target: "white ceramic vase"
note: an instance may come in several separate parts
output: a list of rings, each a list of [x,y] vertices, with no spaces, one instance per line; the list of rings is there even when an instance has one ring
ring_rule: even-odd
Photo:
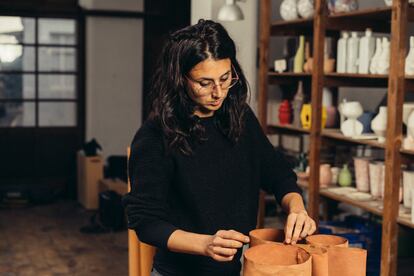
[[[392,6],[392,0],[384,0],[385,4],[388,6]]]
[[[411,190],[414,188],[414,171],[403,170],[403,204],[406,208],[410,208],[412,204]]]
[[[280,13],[281,17],[285,20],[291,20],[298,19],[297,2],[297,0],[283,0],[280,7]]]
[[[363,128],[363,124],[356,119],[361,116],[363,112],[363,110],[362,106],[359,102],[353,101],[355,102],[346,102],[342,104],[341,108],[341,112],[343,116],[347,118],[341,125],[341,131],[345,137],[351,137],[356,136],[362,134]]]
[[[409,76],[413,76],[414,74],[414,36],[411,36],[410,39],[410,49],[408,54],[405,60],[405,74]]]
[[[382,40],[382,50],[381,55],[378,60],[377,69],[377,73],[380,74],[388,74],[389,70],[390,62],[390,43],[388,40],[388,38],[384,37]]]
[[[346,73],[346,69],[347,51],[347,42],[349,37],[349,33],[344,31],[343,33],[342,31],[342,37],[338,40],[337,47],[337,58],[336,71],[339,73]]]
[[[309,18],[313,17],[314,13],[314,1],[312,0],[299,0],[297,4],[297,10],[299,15],[303,18]]]
[[[387,107],[385,106],[381,106],[378,115],[372,120],[371,124],[371,128],[378,137],[378,142],[382,143],[385,142],[385,138],[387,125]]]
[[[369,163],[369,169],[370,187],[370,191],[371,195],[375,198],[380,198],[381,196],[381,188],[382,174],[382,170],[384,163],[379,161],[373,161]]]
[[[347,67],[347,73],[357,73],[357,65],[359,46],[359,40],[357,32],[351,32],[351,37],[348,39],[347,44],[347,59],[346,63]]]
[[[382,51],[382,45],[381,40],[380,38],[376,38],[376,43],[375,52],[371,60],[369,70],[371,74],[377,74],[377,71],[378,61],[381,55]]]
[[[372,30],[368,28],[367,30],[366,28],[365,36],[360,39],[359,47],[358,68],[358,73],[361,74],[366,74],[369,72],[369,68],[370,62],[375,50],[375,39],[372,35]]]

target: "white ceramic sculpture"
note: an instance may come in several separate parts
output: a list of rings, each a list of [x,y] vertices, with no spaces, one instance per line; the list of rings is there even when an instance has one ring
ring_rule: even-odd
[[[367,27],[365,34],[365,36],[360,39],[359,47],[358,68],[358,73],[361,74],[368,74],[370,62],[375,50],[375,39],[372,35],[372,30],[368,28]]]
[[[342,104],[341,111],[342,115],[347,118],[341,125],[341,132],[345,135],[343,136],[351,137],[361,135],[363,130],[363,124],[356,119],[361,116],[363,112],[363,109],[360,103],[355,101],[351,101],[353,102],[346,102]]]
[[[298,19],[297,4],[297,0],[283,0],[280,7],[280,13],[281,17],[285,20],[291,20]]]
[[[377,71],[378,61],[381,55],[382,51],[382,45],[381,40],[380,38],[376,38],[376,45],[375,52],[371,60],[370,64],[370,68],[369,70],[371,74],[377,74]]]
[[[390,43],[386,37],[383,37],[382,42],[382,51],[381,55],[378,60],[377,69],[377,73],[380,74],[387,74],[389,73],[390,59]]]
[[[346,73],[346,69],[347,51],[347,41],[349,37],[349,33],[344,31],[343,33],[342,31],[342,37],[338,40],[337,47],[337,61],[336,72],[341,73]]]
[[[385,138],[387,125],[387,107],[385,106],[381,106],[378,115],[372,120],[371,124],[371,128],[378,137],[378,142],[382,143],[385,142]]]
[[[347,67],[347,73],[357,73],[357,63],[359,47],[359,40],[357,32],[351,32],[351,37],[348,39],[347,44],[347,59],[346,63]]]
[[[314,1],[312,0],[299,0],[297,4],[297,10],[299,15],[303,18],[309,18],[313,17],[314,13]]]
[[[405,74],[409,76],[413,76],[414,74],[414,36],[411,36],[410,39],[410,49],[408,54],[405,60]]]

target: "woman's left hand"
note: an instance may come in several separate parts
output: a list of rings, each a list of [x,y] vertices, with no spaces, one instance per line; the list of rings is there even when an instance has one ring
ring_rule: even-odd
[[[305,210],[297,212],[290,212],[287,218],[285,229],[285,243],[290,244],[296,244],[300,240],[308,236],[313,234],[316,230],[316,224],[314,220],[309,216]]]

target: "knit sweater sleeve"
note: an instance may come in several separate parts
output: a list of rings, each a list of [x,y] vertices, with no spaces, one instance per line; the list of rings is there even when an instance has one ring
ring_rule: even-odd
[[[145,243],[161,248],[167,248],[168,237],[178,228],[166,220],[168,216],[167,212],[168,208],[167,199],[174,167],[173,162],[169,157],[165,156],[163,143],[161,134],[148,127],[148,124],[144,124],[135,136],[131,144],[131,153],[128,165],[128,169],[131,186],[131,192],[123,197],[123,204],[126,209],[128,223],[128,227],[135,230],[140,240]]]
[[[270,194],[274,194],[279,204],[280,204],[284,196],[289,193],[294,192],[302,194],[302,192],[297,183],[297,177],[282,153],[274,148],[274,147],[264,133],[256,117],[251,109],[249,108],[246,115],[247,117],[247,126],[253,131],[260,164],[260,170],[261,188]]]

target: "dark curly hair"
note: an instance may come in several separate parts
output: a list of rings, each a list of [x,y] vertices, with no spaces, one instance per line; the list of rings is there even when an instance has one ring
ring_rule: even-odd
[[[186,155],[191,155],[194,142],[203,142],[205,129],[200,122],[200,118],[194,115],[196,105],[188,94],[187,76],[193,67],[199,63],[209,58],[216,60],[229,58],[239,77],[238,83],[230,89],[220,109],[215,112],[216,123],[220,130],[233,144],[237,143],[243,129],[243,120],[247,107],[246,101],[249,93],[249,86],[242,70],[236,58],[236,48],[234,42],[230,37],[224,27],[220,24],[210,20],[201,20],[196,24],[176,31],[170,35],[162,52],[152,81],[150,94],[151,110],[149,118],[154,120],[160,127],[165,138],[168,152],[178,151]]]

